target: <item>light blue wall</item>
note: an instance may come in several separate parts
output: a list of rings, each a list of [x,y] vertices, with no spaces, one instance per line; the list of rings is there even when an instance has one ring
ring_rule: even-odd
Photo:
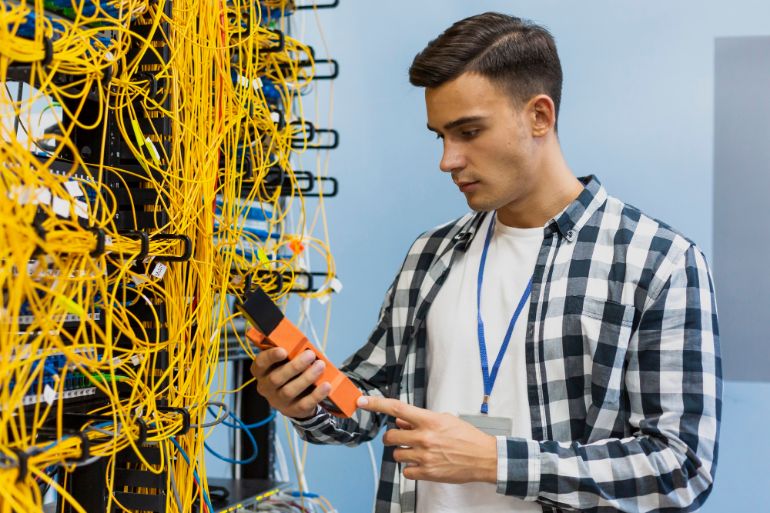
[[[405,74],[414,54],[455,20],[487,10],[497,10],[532,19],[549,27],[557,39],[566,77],[559,135],[568,161],[577,174],[596,173],[612,194],[675,226],[697,242],[710,257],[712,250],[713,65],[715,37],[770,34],[770,3],[765,0],[738,0],[727,2],[695,0],[633,2],[629,0],[530,1],[342,0],[340,8],[319,13],[333,57],[341,62],[341,76],[335,83],[334,125],[342,132],[341,147],[331,155],[332,174],[340,178],[341,194],[327,204],[332,244],[344,290],[334,301],[329,356],[338,364],[365,340],[376,319],[380,302],[411,241],[423,230],[464,213],[465,202],[447,177],[437,170],[441,144],[426,131],[422,91],[410,87]],[[770,387],[729,382],[725,388],[723,445],[715,491],[704,512],[761,510],[758,490],[767,490],[770,482],[760,467],[770,459],[770,447],[760,429],[770,418]],[[341,513],[358,513],[370,510],[373,488],[366,449],[311,447],[307,480],[314,491],[326,495]]]

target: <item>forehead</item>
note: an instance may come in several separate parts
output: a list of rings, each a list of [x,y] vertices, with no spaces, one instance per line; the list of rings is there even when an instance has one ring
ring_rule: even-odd
[[[498,86],[485,77],[474,73],[464,73],[458,77],[435,88],[426,88],[425,97],[429,125],[438,126],[457,118],[468,116],[490,115],[501,109],[510,109],[511,103],[509,95]]]

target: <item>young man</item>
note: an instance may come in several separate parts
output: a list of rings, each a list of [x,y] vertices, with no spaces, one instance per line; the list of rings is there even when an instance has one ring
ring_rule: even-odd
[[[386,296],[377,325],[369,340],[342,368],[367,395],[353,419],[339,420],[317,406],[330,389],[325,383],[308,396],[300,395],[319,375],[323,363],[307,355],[275,368],[286,355],[280,348],[260,353],[253,366],[259,390],[311,442],[354,445],[372,439],[386,425],[381,481],[377,494],[376,512],[625,511],[695,511],[711,491],[715,469],[721,402],[721,378],[716,309],[712,284],[705,258],[693,243],[664,224],[608,195],[595,177],[575,178],[563,158],[556,131],[563,75],[553,39],[545,29],[513,17],[489,12],[457,22],[418,54],[409,70],[411,83],[425,88],[428,126],[444,143],[440,167],[458,186],[474,212],[418,237]]]

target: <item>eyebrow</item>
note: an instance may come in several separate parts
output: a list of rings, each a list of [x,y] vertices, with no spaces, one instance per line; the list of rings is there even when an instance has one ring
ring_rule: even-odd
[[[447,131],[457,127],[463,125],[480,121],[486,118],[483,116],[465,116],[452,121],[444,125],[443,129]],[[428,124],[427,126],[428,130],[435,132],[439,131]]]

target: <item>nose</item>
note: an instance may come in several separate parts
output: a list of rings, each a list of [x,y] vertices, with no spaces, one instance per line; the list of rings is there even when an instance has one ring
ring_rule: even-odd
[[[444,147],[442,157],[439,166],[442,171],[446,172],[450,172],[463,169],[466,165],[464,156],[458,147],[445,140],[444,143]]]

